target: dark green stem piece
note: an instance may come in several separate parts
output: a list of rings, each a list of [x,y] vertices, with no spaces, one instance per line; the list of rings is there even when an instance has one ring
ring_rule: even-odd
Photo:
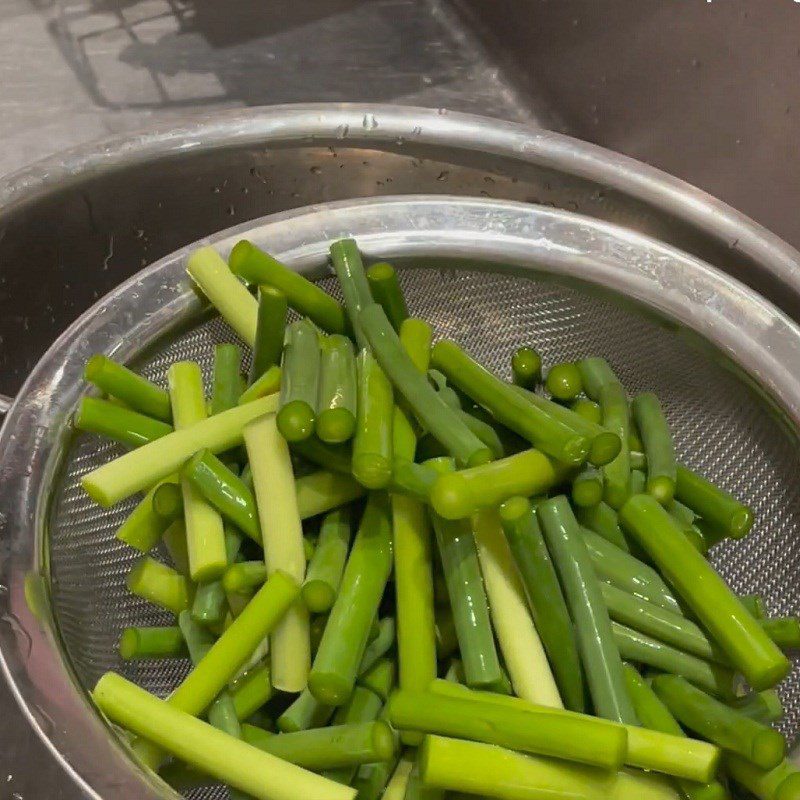
[[[386,488],[392,477],[393,449],[392,427],[394,412],[392,385],[377,362],[366,349],[357,356],[357,385],[358,403],[355,438],[353,444],[352,471],[355,478],[366,487],[372,489]]]
[[[644,450],[647,460],[647,492],[656,498],[662,505],[666,505],[674,498],[677,466],[672,436],[657,396],[652,393],[644,393],[635,397],[632,403],[632,412],[645,449]]]
[[[519,389],[503,382],[472,359],[454,342],[442,339],[432,348],[432,365],[445,374],[448,381],[489,411],[501,423],[530,441],[539,450],[566,464],[579,465],[586,459],[589,452],[590,440],[530,401]]]
[[[84,379],[96,386],[100,391],[121,401],[130,408],[143,414],[167,422],[171,422],[171,407],[168,392],[124,366],[103,355],[93,355],[87,362],[84,371]]]
[[[516,497],[504,502],[499,511],[502,525],[522,578],[535,626],[549,659],[565,707],[573,711],[581,712],[585,710],[585,696],[583,676],[574,630],[558,579],[534,511],[526,498]]]
[[[601,717],[627,724],[637,725],[637,720],[625,688],[621,659],[613,635],[610,620],[596,575],[577,522],[566,497],[560,496],[539,504],[537,512],[547,544],[560,578],[575,627],[582,662],[596,713]]]
[[[249,381],[251,385],[271,367],[279,364],[284,342],[288,304],[287,296],[279,289],[269,284],[264,284],[259,287],[258,294],[258,310],[256,334],[249,377]]]
[[[357,376],[355,355],[352,343],[347,337],[340,335],[332,335],[321,339],[320,373],[317,391],[316,433],[321,440],[330,444],[339,444],[352,438],[356,429],[357,397]]]
[[[314,432],[320,357],[319,334],[313,324],[307,320],[300,320],[288,326],[282,364],[280,406],[277,417],[278,429],[288,442],[294,442],[306,439]]]
[[[147,444],[172,432],[173,428],[170,424],[144,415],[111,402],[92,397],[83,397],[73,419],[76,429],[100,435],[134,448]]]
[[[381,305],[395,330],[399,332],[402,324],[409,316],[404,296],[400,286],[396,270],[391,264],[384,262],[374,264],[368,268],[366,274],[374,301]]]
[[[213,382],[210,410],[210,414],[216,414],[237,406],[242,391],[241,370],[241,349],[235,344],[222,344],[216,346],[214,351]]]
[[[322,329],[330,333],[346,334],[348,328],[344,308],[333,298],[312,282],[279,262],[246,240],[242,240],[235,245],[230,254],[229,262],[230,269],[250,283],[260,285],[268,284],[275,287],[284,293],[290,306],[301,315],[306,316]]]
[[[785,752],[785,742],[780,733],[744,715],[704,693],[684,679],[674,675],[659,675],[652,680],[652,688],[681,724],[724,749],[740,755],[764,770],[774,769],[783,759]]]
[[[381,307],[373,303],[363,310],[359,318],[363,330],[375,357],[397,392],[405,401],[423,425],[461,465],[470,466],[486,463],[491,457],[491,452],[467,426],[454,410],[450,408],[431,385],[406,352]]]

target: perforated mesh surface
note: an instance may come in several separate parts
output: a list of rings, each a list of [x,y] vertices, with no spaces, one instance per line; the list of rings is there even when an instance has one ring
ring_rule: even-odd
[[[530,343],[542,352],[546,363],[598,354],[606,356],[631,393],[649,389],[659,394],[672,427],[680,458],[753,506],[758,517],[754,532],[743,541],[724,543],[714,550],[714,562],[737,592],[762,594],[771,614],[800,613],[800,539],[796,534],[800,520],[800,460],[795,444],[768,412],[762,400],[734,375],[671,328],[613,302],[544,282],[481,272],[421,269],[400,273],[411,312],[432,322],[438,337],[452,337],[488,367],[507,377],[511,353],[521,344]],[[118,632],[125,626],[170,623],[170,617],[126,592],[125,577],[137,556],[114,538],[115,531],[135,503],[131,501],[109,511],[94,506],[80,489],[80,476],[121,451],[90,436],[79,436],[73,443],[60,484],[55,486],[54,519],[51,531],[51,558],[55,611],[67,651],[80,680],[89,688],[105,670],[114,669],[159,695],[165,695],[184,675],[188,665],[169,661],[122,662],[117,655]],[[201,364],[208,387],[214,343],[236,340],[226,325],[213,319],[167,344],[140,367],[146,376],[164,385],[167,366],[177,359],[194,359]],[[780,691],[787,713],[780,729],[794,742],[800,722],[800,671],[796,665]],[[197,798],[225,797],[221,789],[202,789],[188,795]],[[321,283],[335,295],[337,289],[329,278]]]

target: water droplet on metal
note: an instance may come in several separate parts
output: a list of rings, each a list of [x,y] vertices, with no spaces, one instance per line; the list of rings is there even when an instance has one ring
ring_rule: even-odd
[[[109,267],[109,263],[114,254],[114,236],[110,234],[107,252],[103,260],[102,270],[107,271]]]
[[[345,124],[337,127],[336,131],[336,135],[337,139],[343,139],[347,137],[349,133],[349,125]]]
[[[365,130],[373,130],[378,127],[378,123],[373,113],[366,113],[363,118],[362,125]]]

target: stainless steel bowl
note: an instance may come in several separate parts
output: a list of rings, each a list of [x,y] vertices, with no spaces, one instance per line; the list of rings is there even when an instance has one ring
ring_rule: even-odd
[[[204,115],[191,124],[120,137],[57,155],[0,182],[0,391],[12,397],[38,359],[65,327],[96,300],[145,265],[212,231],[286,209],[353,197],[415,193],[467,195],[539,203],[611,221],[670,243],[743,280],[795,316],[800,312],[800,254],[772,234],[708,195],[641,163],[575,139],[533,127],[439,110],[363,104],[321,104],[253,109]]]
[[[718,565],[737,589],[763,592],[772,611],[797,612],[800,607],[800,494],[796,434],[800,421],[800,375],[787,367],[800,357],[800,328],[760,295],[693,256],[622,227],[557,209],[482,198],[408,197],[342,201],[288,212],[206,238],[224,253],[241,234],[250,237],[302,273],[325,280],[327,243],[334,237],[354,235],[369,258],[396,260],[412,311],[432,319],[440,334],[456,337],[491,366],[504,370],[514,345],[533,339],[549,360],[599,352],[607,354],[631,390],[656,389],[664,399],[681,457],[753,504],[761,522],[755,535],[744,542],[724,546],[716,555]],[[124,593],[124,573],[132,558],[112,537],[123,510],[110,513],[95,510],[79,489],[79,476],[114,452],[93,438],[72,436],[68,419],[84,390],[80,378],[87,356],[100,351],[133,363],[153,379],[162,379],[167,364],[177,356],[198,358],[207,370],[211,344],[232,335],[218,321],[209,319],[183,275],[187,252],[184,248],[153,265],[106,296],[61,336],[29,376],[0,433],[0,498],[3,557],[0,561],[0,649],[4,669],[32,723],[75,781],[90,797],[165,797],[165,788],[131,762],[126,748],[92,708],[86,690],[103,670],[115,666],[155,691],[164,692],[179,678],[180,669],[118,664],[113,645],[120,625],[152,621],[152,613]],[[796,669],[783,690],[788,711],[787,732],[794,740],[799,718],[800,678]]]

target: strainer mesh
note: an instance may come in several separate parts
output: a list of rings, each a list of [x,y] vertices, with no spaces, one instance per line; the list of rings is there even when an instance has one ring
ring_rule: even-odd
[[[597,354],[605,354],[631,393],[651,389],[660,396],[673,429],[680,458],[752,505],[758,518],[754,533],[742,542],[719,545],[713,560],[737,592],[762,594],[771,614],[800,613],[800,541],[795,534],[800,520],[799,484],[800,460],[794,443],[771,416],[761,399],[707,352],[699,350],[680,333],[630,307],[548,282],[487,272],[433,269],[402,270],[401,279],[411,312],[432,322],[438,337],[454,337],[487,366],[508,376],[510,355],[522,343],[534,344],[548,363]],[[124,579],[137,556],[114,538],[114,532],[134,505],[132,501],[106,512],[93,504],[79,487],[80,476],[121,451],[91,436],[76,437],[55,495],[50,547],[54,606],[65,646],[79,679],[89,688],[105,670],[115,669],[158,695],[165,696],[186,673],[188,664],[172,661],[121,662],[117,654],[118,632],[127,625],[170,624],[171,616],[128,594]],[[164,385],[166,369],[174,361],[187,358],[200,362],[208,387],[214,344],[235,340],[229,328],[216,318],[168,343],[140,366],[144,375]],[[787,714],[779,729],[793,742],[800,722],[800,671],[796,666],[780,691]],[[194,790],[190,798],[225,797],[221,788]],[[334,280],[326,279],[321,284],[334,295],[338,293]]]

